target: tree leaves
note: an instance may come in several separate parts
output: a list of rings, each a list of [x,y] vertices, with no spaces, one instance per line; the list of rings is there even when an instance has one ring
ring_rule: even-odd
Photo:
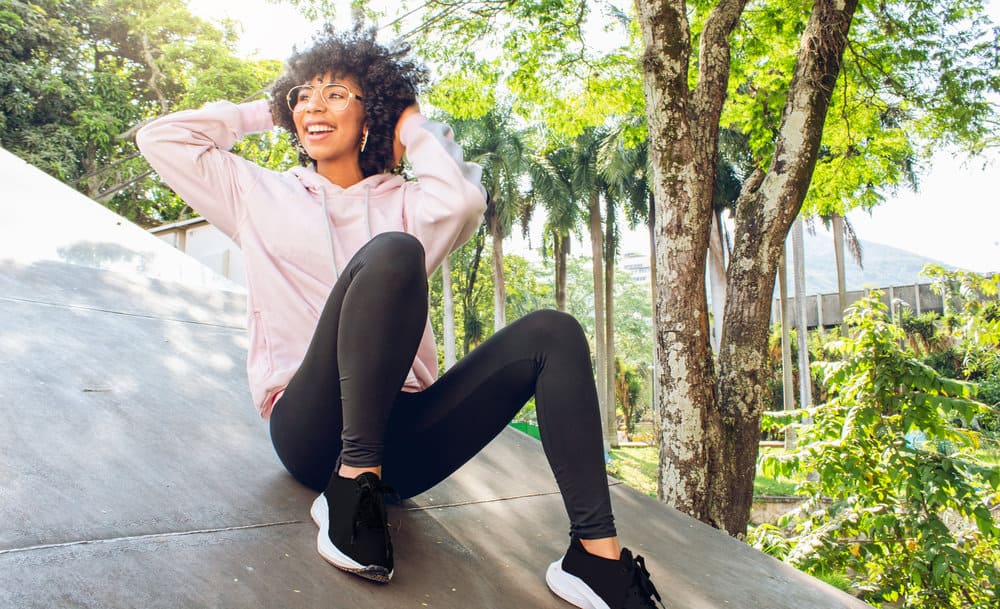
[[[187,208],[150,174],[149,166],[138,157],[128,135],[143,120],[170,110],[194,107],[220,99],[238,101],[262,89],[281,69],[277,62],[251,62],[235,57],[233,24],[212,25],[193,16],[181,0],[81,0],[74,2],[0,0],[0,145],[141,224],[154,224],[175,219]]]
[[[892,324],[877,292],[848,311],[853,334],[838,342],[832,353],[841,359],[823,366],[830,400],[797,416],[811,416],[810,423],[796,425],[801,448],[786,455],[764,457],[761,469],[766,473],[801,476],[813,471],[817,478],[800,486],[815,501],[830,500],[827,511],[802,511],[782,523],[790,530],[788,560],[809,571],[847,573],[869,603],[904,601],[907,607],[988,607],[997,600],[994,595],[999,578],[1000,534],[988,507],[1000,490],[1000,468],[979,463],[967,451],[978,446],[978,434],[957,421],[969,422],[986,407],[973,399],[972,384],[943,377],[905,351],[900,329]],[[761,543],[775,548],[775,530],[766,529]]]

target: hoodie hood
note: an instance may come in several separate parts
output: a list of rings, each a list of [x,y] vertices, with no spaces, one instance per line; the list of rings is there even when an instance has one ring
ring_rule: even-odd
[[[379,174],[370,176],[347,188],[334,184],[316,171],[314,166],[304,167],[299,166],[289,172],[296,177],[310,195],[320,201],[322,217],[316,219],[326,226],[327,242],[334,272],[332,281],[339,279],[340,271],[350,258],[349,251],[357,249],[379,232],[383,232],[384,218],[376,218],[377,227],[373,226],[372,213],[373,201],[382,201],[388,205],[380,206],[375,202],[375,207],[392,214],[393,202],[400,203],[398,193],[404,182],[401,176],[389,174]],[[331,199],[343,201],[332,213],[328,203]],[[338,264],[338,240],[340,246],[341,260]],[[364,219],[361,226],[356,220],[360,217]],[[335,225],[339,234],[335,237]]]
[[[310,165],[306,167],[298,166],[289,170],[307,190],[316,195],[324,191],[332,195],[349,197],[353,196],[360,197],[368,196],[376,198],[381,195],[399,188],[405,181],[402,176],[386,173],[372,175],[349,187],[344,188],[334,184],[317,172],[314,166]]]

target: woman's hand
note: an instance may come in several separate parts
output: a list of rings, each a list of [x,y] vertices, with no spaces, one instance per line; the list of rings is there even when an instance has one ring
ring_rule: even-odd
[[[414,114],[420,114],[420,109],[419,104],[415,102],[404,110],[401,114],[396,124],[393,147],[394,166],[398,166],[402,160],[405,153],[405,148],[400,139],[400,133],[401,127],[405,120]]]

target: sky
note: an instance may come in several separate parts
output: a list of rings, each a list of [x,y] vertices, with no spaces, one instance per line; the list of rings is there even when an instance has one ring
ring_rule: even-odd
[[[926,172],[921,175],[919,192],[904,190],[886,197],[886,201],[871,212],[855,211],[847,215],[860,239],[889,245],[959,267],[979,272],[1000,271],[1000,151],[972,159],[945,150],[934,155]],[[241,49],[246,55],[262,58],[286,59],[294,45],[304,46],[317,28],[288,6],[271,4],[264,0],[215,0],[211,2],[189,2],[193,12],[209,19],[227,17],[242,22]],[[626,236],[624,251],[648,254],[648,233],[641,230]],[[1000,0],[990,0],[988,12],[995,23],[1000,23]],[[508,250],[523,253],[528,244],[522,240],[514,238]],[[575,248],[576,252],[590,251],[588,243]],[[536,245],[540,238],[536,235],[533,240]]]

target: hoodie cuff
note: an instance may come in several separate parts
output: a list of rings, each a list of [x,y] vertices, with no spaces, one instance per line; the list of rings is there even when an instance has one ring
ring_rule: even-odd
[[[412,140],[412,134],[423,125],[427,123],[428,119],[422,114],[417,113],[411,115],[405,120],[400,129],[400,141],[406,148]]]
[[[248,134],[264,132],[271,130],[274,126],[273,120],[270,109],[270,104],[269,100],[264,99],[238,105],[242,120],[243,134]]]

